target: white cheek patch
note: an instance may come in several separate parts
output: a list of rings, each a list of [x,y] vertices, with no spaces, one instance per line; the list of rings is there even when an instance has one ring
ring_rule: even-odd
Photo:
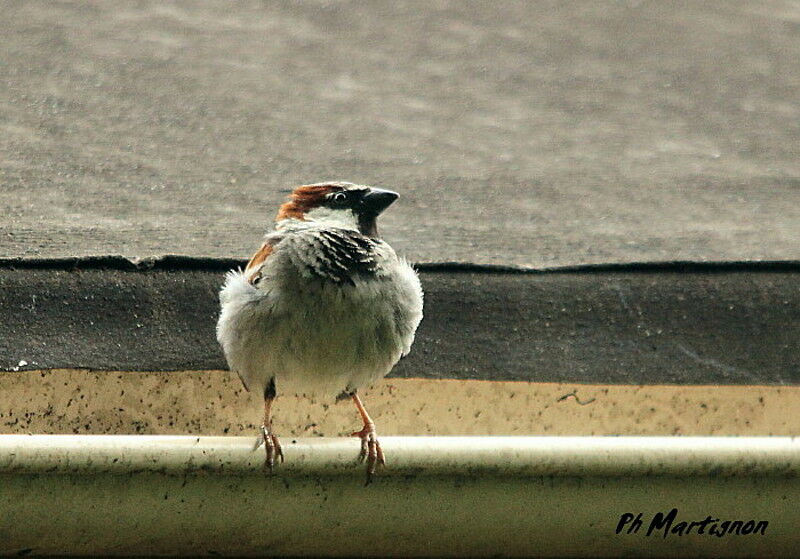
[[[354,212],[350,209],[333,209],[325,207],[319,207],[305,213],[306,220],[310,220],[331,226],[349,229],[358,230],[358,219]]]

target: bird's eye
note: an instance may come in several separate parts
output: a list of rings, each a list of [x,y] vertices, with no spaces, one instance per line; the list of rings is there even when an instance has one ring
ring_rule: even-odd
[[[345,202],[347,198],[346,194],[343,192],[335,192],[331,197],[331,201],[337,204],[340,204]]]

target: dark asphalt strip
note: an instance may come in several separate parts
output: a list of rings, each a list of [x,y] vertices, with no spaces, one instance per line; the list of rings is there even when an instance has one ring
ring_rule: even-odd
[[[454,264],[419,266],[426,295],[425,316],[412,353],[393,370],[393,377],[450,378],[622,384],[800,384],[800,266],[791,262],[765,263],[676,263],[529,272]],[[225,270],[241,264],[238,260],[210,260],[170,257],[133,263],[120,257],[45,261],[5,261],[0,264],[0,314],[4,328],[0,336],[0,368],[48,368],[86,368],[112,370],[196,370],[225,368],[225,363],[214,337],[218,292]]]

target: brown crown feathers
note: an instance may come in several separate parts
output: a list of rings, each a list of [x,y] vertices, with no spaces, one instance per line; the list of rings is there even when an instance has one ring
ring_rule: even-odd
[[[345,185],[336,183],[323,183],[321,184],[307,185],[301,186],[295,189],[290,196],[288,201],[281,206],[276,217],[276,221],[293,218],[294,219],[304,220],[305,213],[323,204],[327,196],[334,192],[345,190]]]
[[[305,220],[305,213],[323,204],[327,196],[333,192],[345,190],[345,185],[334,183],[317,184],[300,186],[293,190],[287,202],[280,206],[277,216],[276,221],[293,218],[294,219]],[[245,271],[249,273],[248,281],[253,284],[260,278],[260,274],[255,269],[260,265],[272,254],[274,247],[267,242],[252,256],[246,266]]]

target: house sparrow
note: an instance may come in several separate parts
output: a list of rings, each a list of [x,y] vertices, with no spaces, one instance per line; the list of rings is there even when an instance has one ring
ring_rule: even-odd
[[[238,373],[246,389],[264,395],[264,418],[256,448],[263,442],[266,450],[266,464],[271,471],[277,458],[283,459],[281,446],[271,427],[271,406],[278,393],[291,393],[319,399],[352,398],[363,421],[363,428],[351,435],[361,437],[360,461],[366,460],[368,484],[379,464],[386,464],[374,425],[358,394],[358,390],[387,375],[400,358],[408,353],[422,315],[423,296],[419,279],[413,268],[379,237],[376,219],[399,195],[394,192],[343,182],[328,182],[297,187],[278,212],[275,231],[267,234],[263,244],[243,270],[229,272],[220,294],[221,310],[216,334],[231,369]]]

